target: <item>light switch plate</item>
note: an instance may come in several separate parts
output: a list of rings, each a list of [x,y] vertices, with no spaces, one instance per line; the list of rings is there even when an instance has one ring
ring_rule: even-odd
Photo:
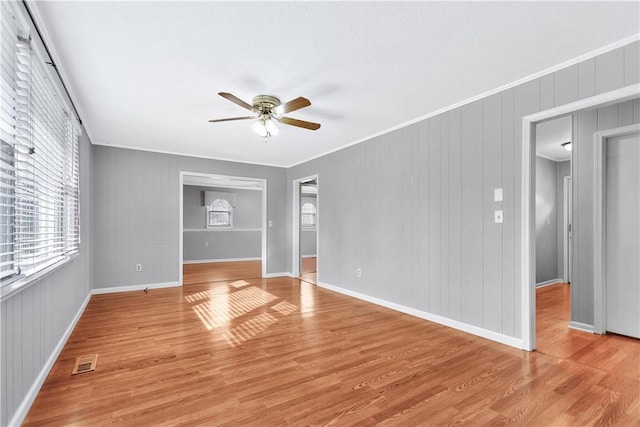
[[[494,217],[495,223],[503,223],[503,211],[501,210],[497,210],[495,211],[494,212]]]
[[[498,201],[503,201],[503,189],[501,188],[495,188],[494,191],[494,201],[500,202]]]

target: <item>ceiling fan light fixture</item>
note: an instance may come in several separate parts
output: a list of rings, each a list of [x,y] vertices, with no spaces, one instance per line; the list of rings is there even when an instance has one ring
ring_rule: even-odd
[[[276,136],[279,132],[279,130],[275,124],[274,120],[273,120],[269,118],[265,122],[265,127],[268,133],[272,136]]]
[[[272,119],[267,116],[263,116],[256,120],[252,126],[252,130],[262,138],[267,138],[275,136],[279,133],[279,130]]]

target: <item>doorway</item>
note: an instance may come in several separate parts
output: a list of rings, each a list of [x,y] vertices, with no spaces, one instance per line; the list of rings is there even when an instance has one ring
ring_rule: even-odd
[[[267,258],[267,179],[181,171],[179,181],[179,261],[179,282],[183,284],[184,276],[183,265],[185,261],[185,234],[189,233],[189,244],[196,244],[197,250],[212,253],[214,248],[212,242],[214,237],[223,235],[227,238],[233,233],[242,235],[237,247],[233,248],[240,254],[244,253],[244,245],[251,245],[252,254],[256,253],[255,262],[259,262],[262,277],[266,277],[268,269]],[[185,188],[195,189],[197,199],[201,201],[199,209],[195,214],[198,221],[202,220],[202,225],[197,227],[185,227]],[[241,192],[247,194],[252,193],[257,197],[251,197],[253,204],[241,212],[234,205],[241,201],[238,196]],[[222,258],[227,261],[241,262],[248,261],[243,255],[236,256],[227,254],[221,256],[217,254],[212,258]],[[212,207],[213,202],[224,198],[230,207],[218,211]],[[222,219],[226,218],[228,222],[218,229],[216,227]],[[198,239],[190,235],[209,235],[209,238]],[[230,195],[228,197],[218,197],[218,193]],[[251,213],[251,219],[247,219],[246,213]],[[249,234],[256,236],[247,240]],[[216,261],[207,258],[205,262]],[[253,218],[255,211],[260,214]],[[221,230],[225,233],[216,233]],[[189,249],[194,253],[194,248]]]
[[[640,339],[640,172],[638,168],[640,161],[640,124],[595,133],[595,199],[596,203],[595,262],[595,332],[600,333],[611,332]]]
[[[292,275],[313,284],[317,284],[318,249],[319,215],[319,196],[318,175],[293,180],[293,229],[292,252],[293,256],[292,263]]]
[[[546,354],[560,356],[554,353],[555,347],[567,338],[567,327],[571,321],[570,306],[571,290],[567,275],[567,266],[571,264],[566,232],[570,218],[569,214],[573,131],[573,116],[568,115],[535,124],[535,219],[536,265],[535,277],[536,289],[536,333],[538,340],[538,350]]]
[[[569,237],[565,231],[570,228],[571,216],[569,211],[571,207],[570,194],[573,129],[572,115],[568,115],[539,123],[535,127],[535,135],[536,158],[535,165],[536,187],[535,193],[536,207],[535,212],[536,236],[536,287],[552,285],[556,283],[568,283],[567,266],[571,264],[570,256],[571,252],[567,250]]]
[[[312,284],[317,284],[317,222],[318,218],[317,211],[317,183],[315,179],[314,180],[300,183],[301,192],[300,197],[300,261],[301,271],[300,278]]]
[[[639,88],[636,84],[597,95],[534,114],[523,117],[522,126],[522,147],[521,158],[522,162],[521,177],[522,190],[521,199],[521,223],[520,257],[521,263],[520,276],[521,280],[522,348],[531,351],[536,348],[536,246],[535,184],[536,172],[535,164],[536,154],[535,150],[536,124],[580,112],[592,111],[596,109],[611,107],[628,101],[637,100],[639,93]],[[573,258],[575,265],[577,257],[575,250],[583,246],[575,241],[579,235],[575,226],[576,210],[573,212],[572,243],[574,251]],[[594,324],[578,322],[571,320],[571,328],[594,332]],[[572,166],[573,187],[576,187],[576,167],[590,167],[591,162],[581,162],[576,159]],[[571,271],[574,288],[577,282],[576,274],[581,270],[574,267]],[[594,288],[590,287],[591,297],[594,296]],[[591,266],[593,268],[593,255],[591,255]],[[573,199],[578,196],[574,190]],[[594,212],[588,212],[592,219]],[[590,278],[593,282],[593,269]],[[576,300],[572,296],[572,304]],[[571,307],[573,317],[574,307]]]

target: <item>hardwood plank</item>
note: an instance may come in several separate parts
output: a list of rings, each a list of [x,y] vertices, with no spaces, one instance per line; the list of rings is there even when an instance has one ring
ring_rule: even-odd
[[[24,426],[71,425],[259,425],[263,426],[312,425],[593,425],[637,425],[640,418],[640,381],[637,370],[640,342],[620,336],[595,336],[566,328],[569,296],[568,285],[558,285],[538,290],[539,351],[528,353],[326,290],[292,278],[238,278],[238,265],[215,265],[191,267],[190,281],[182,287],[94,296],[51,371],[25,421]],[[99,361],[96,372],[70,376],[77,355],[97,352]],[[567,330],[570,344],[555,352],[557,330]]]

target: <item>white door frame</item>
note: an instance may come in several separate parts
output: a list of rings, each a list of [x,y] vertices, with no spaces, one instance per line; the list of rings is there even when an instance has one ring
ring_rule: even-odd
[[[572,256],[572,249],[570,243],[570,238],[573,232],[572,217],[572,176],[563,176],[563,281],[566,283],[570,283],[572,279],[571,268],[572,264],[571,260]]]
[[[637,98],[640,94],[640,84],[634,84],[629,86],[574,102],[558,107],[523,117],[522,130],[521,175],[521,198],[520,202],[521,214],[521,274],[520,278],[521,290],[521,324],[522,348],[532,352],[536,347],[535,273],[536,263],[535,256],[536,252],[535,229],[535,191],[533,191],[535,182],[535,143],[535,124],[582,110],[614,104]]]
[[[302,183],[315,180],[318,191],[316,205],[316,260],[318,261],[320,257],[318,252],[319,246],[320,217],[319,213],[320,209],[319,182],[319,174],[315,174],[309,176],[293,180],[292,189],[293,193],[292,198],[292,277],[299,277],[301,273],[300,250],[300,187]]]
[[[640,133],[640,123],[628,126],[594,133],[594,153],[595,157],[594,180],[595,217],[594,226],[594,332],[603,335],[606,331],[606,268],[605,263],[606,225],[606,143],[610,138]]]
[[[194,176],[216,178],[224,177],[239,180],[245,180],[261,182],[262,188],[261,231],[261,255],[262,277],[267,277],[267,185],[267,180],[263,178],[244,177],[221,174],[199,173],[200,172],[179,171],[179,178],[179,250],[178,259],[179,283],[181,287],[183,283],[183,208],[183,198],[184,176]]]

